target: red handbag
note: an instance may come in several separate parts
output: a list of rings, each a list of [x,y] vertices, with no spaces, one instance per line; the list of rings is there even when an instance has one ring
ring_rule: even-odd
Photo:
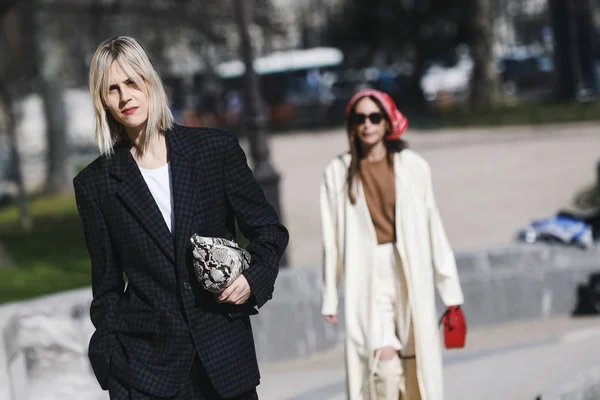
[[[447,310],[442,317],[440,323],[444,328],[444,344],[447,349],[458,348],[462,348],[465,346],[467,330],[466,321],[462,310],[460,306],[449,306]]]

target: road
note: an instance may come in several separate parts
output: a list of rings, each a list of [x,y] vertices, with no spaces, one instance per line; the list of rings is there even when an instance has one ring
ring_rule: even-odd
[[[444,358],[444,369],[446,400],[533,400],[549,385],[569,378],[593,365],[600,365],[600,353],[597,349],[600,338],[600,317],[573,318],[565,317],[556,317],[538,321],[524,321],[481,328],[469,332],[466,349],[445,351]],[[301,359],[261,366],[262,383],[259,387],[259,397],[264,400],[345,400],[343,349],[339,347],[328,352]]]
[[[514,240],[517,231],[534,219],[553,215],[561,208],[574,209],[573,202],[578,193],[595,182],[596,164],[600,158],[600,136],[598,125],[590,124],[562,125],[437,131],[429,132],[408,130],[406,137],[411,148],[420,153],[431,165],[437,201],[452,245],[456,250],[469,250],[506,244]],[[282,175],[281,194],[284,220],[290,231],[289,261],[295,266],[320,264],[321,260],[321,240],[319,210],[319,185],[323,169],[331,159],[347,148],[345,133],[342,129],[319,132],[300,132],[272,137],[271,146],[272,160]]]

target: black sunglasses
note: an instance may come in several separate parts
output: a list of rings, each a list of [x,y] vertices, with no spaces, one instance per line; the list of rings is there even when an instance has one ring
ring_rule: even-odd
[[[383,120],[383,116],[382,113],[376,112],[377,113],[372,113],[368,115],[360,113],[354,113],[352,114],[350,119],[353,125],[361,125],[365,123],[367,118],[369,119],[372,124],[378,125]]]

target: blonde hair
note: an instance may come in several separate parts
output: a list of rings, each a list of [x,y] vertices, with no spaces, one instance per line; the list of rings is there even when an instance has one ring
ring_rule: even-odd
[[[125,74],[139,84],[140,78],[144,84],[139,86],[145,93],[148,99],[148,118],[145,129],[139,140],[139,150],[142,154],[150,141],[155,136],[169,129],[173,123],[173,117],[169,107],[168,98],[159,74],[139,42],[131,37],[121,36],[103,41],[94,53],[91,63],[89,77],[89,86],[95,111],[95,130],[97,143],[102,154],[112,155],[114,145],[126,138],[123,126],[114,119],[106,107],[105,99],[109,92],[109,73],[113,62],[117,62]]]

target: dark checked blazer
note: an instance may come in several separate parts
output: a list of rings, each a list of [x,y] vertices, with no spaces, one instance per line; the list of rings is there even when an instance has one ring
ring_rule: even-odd
[[[259,385],[259,374],[249,316],[256,313],[272,296],[280,259],[288,242],[288,233],[256,182],[235,136],[221,130],[190,128],[176,125],[166,133],[170,163],[174,214],[174,237],[170,232],[129,150],[131,145],[127,142],[116,145],[112,157],[100,156],[75,177],[74,184],[77,204],[91,261],[93,299],[90,312],[96,330],[89,343],[89,359],[100,384],[106,391],[109,379],[115,379],[124,384],[154,396],[167,397],[174,395],[182,386],[197,353],[215,389],[224,397],[232,397]],[[251,267],[244,272],[253,294],[245,305],[221,304],[199,286],[191,266],[190,236],[195,233],[205,236],[222,237],[235,240],[235,219],[249,242],[247,248],[252,257]]]

